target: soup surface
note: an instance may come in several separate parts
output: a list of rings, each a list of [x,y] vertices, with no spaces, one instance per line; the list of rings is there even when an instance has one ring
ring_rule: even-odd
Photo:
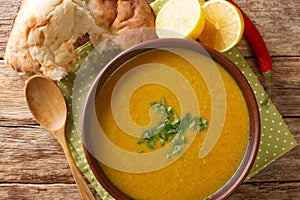
[[[237,169],[243,157],[248,142],[249,132],[249,117],[245,101],[241,92],[238,86],[230,75],[222,67],[218,66],[217,68],[221,75],[225,89],[226,99],[226,118],[219,138],[213,149],[203,158],[199,158],[199,150],[207,134],[207,130],[197,133],[193,141],[186,141],[191,143],[190,147],[173,163],[161,169],[150,172],[142,173],[131,173],[117,170],[102,164],[100,164],[105,173],[114,185],[126,194],[134,199],[155,200],[160,199],[169,200],[181,200],[202,199],[207,197],[215,192],[219,189],[227,182]],[[156,151],[164,147],[158,141],[153,149],[144,144],[138,144],[139,138],[128,135],[119,127],[114,116],[111,105],[114,88],[123,75],[127,72],[144,64],[160,64],[168,66],[174,69],[184,77],[195,93],[198,106],[190,105],[194,108],[198,107],[201,118],[207,119],[210,123],[212,114],[211,93],[204,79],[198,72],[193,65],[183,58],[169,51],[161,50],[154,50],[134,57],[126,63],[110,77],[98,93],[96,99],[96,109],[98,120],[102,128],[109,140],[119,147],[127,151],[138,153],[144,153]],[[149,108],[153,102],[159,102],[162,98],[166,98],[166,104],[171,106],[178,115],[183,116],[180,98],[172,91],[173,89],[154,82],[149,82],[136,88],[128,100],[128,109],[131,119],[127,121],[130,126],[131,120],[140,126],[145,126],[150,123]],[[136,71],[138,79],[143,79],[150,75]],[[121,85],[132,84],[133,79],[126,78]],[[184,84],[179,84],[175,81],[170,80],[177,88],[184,87]],[[168,73],[163,70],[161,71],[156,71],[157,74]],[[120,100],[125,105],[126,98]],[[194,54],[194,52],[185,51],[189,54]],[[182,88],[183,91],[187,89]]]

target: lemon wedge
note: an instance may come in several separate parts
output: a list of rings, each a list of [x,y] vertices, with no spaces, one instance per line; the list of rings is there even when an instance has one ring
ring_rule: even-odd
[[[198,0],[168,0],[162,7],[158,13],[156,19],[155,23],[157,36],[160,38],[188,38],[197,39],[200,35],[204,27],[205,19],[204,13],[200,4]]]
[[[241,13],[237,7],[230,3],[224,0],[211,0],[204,3],[203,8],[205,15],[206,20],[205,22],[205,26],[199,38],[202,44],[203,44],[221,52],[224,52],[230,49],[238,43],[241,39],[243,34],[244,28],[244,22],[243,17]]]

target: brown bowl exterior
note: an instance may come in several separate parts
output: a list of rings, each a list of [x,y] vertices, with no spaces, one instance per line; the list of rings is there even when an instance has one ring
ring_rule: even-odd
[[[144,52],[159,48],[181,48],[194,51],[204,55],[208,53],[211,58],[225,69],[234,79],[242,92],[246,102],[248,110],[250,122],[250,133],[247,147],[243,158],[240,165],[229,181],[221,188],[206,199],[226,199],[242,184],[252,167],[256,157],[259,145],[260,137],[260,120],[257,102],[250,86],[247,80],[238,68],[227,58],[220,53],[210,48],[204,46],[195,41],[183,39],[156,39],[139,44],[121,53],[108,63],[98,75],[90,90],[85,103],[81,127],[81,132],[84,145],[87,140],[88,131],[86,131],[88,124],[85,118],[85,113],[89,111],[92,102],[94,104],[92,93],[96,93],[113,72],[119,68],[124,63],[133,57]],[[132,199],[115,187],[106,176],[98,163],[97,159],[89,152],[85,146],[83,145],[85,156],[96,178],[107,192],[111,194],[114,198],[123,200]]]

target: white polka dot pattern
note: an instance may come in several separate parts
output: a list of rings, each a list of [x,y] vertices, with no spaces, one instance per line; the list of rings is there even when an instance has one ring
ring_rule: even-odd
[[[77,52],[79,56],[79,60],[75,67],[74,71],[66,78],[58,84],[60,88],[63,93],[67,103],[68,112],[66,128],[66,132],[67,138],[71,152],[76,164],[92,185],[103,200],[110,200],[115,198],[110,196],[106,190],[101,186],[94,176],[88,164],[83,151],[82,142],[80,136],[80,132],[78,128],[80,121],[81,112],[87,91],[96,77],[97,73],[88,76],[89,83],[86,85],[87,81],[81,82],[75,86],[74,82],[77,75],[82,77],[81,80],[85,80],[86,74],[79,71],[81,68],[87,70],[89,67],[90,71],[95,71],[95,65],[89,66],[89,60],[87,56],[89,52],[93,50],[92,44],[88,44],[78,49]],[[82,86],[78,90],[78,85]],[[93,61],[96,63],[96,60]]]
[[[254,73],[248,65],[246,61],[237,49],[238,48],[234,48],[223,54],[231,60],[235,60],[238,59],[237,63],[239,63],[237,66],[242,72],[247,79],[252,88],[254,94],[258,102],[261,122],[261,139],[258,153],[257,158],[253,167],[248,177],[249,178],[267,166],[275,160],[291,149],[296,146],[296,142],[285,123],[280,114],[272,102],[270,100],[267,106],[261,106],[264,100],[265,96],[265,91],[263,87]],[[234,56],[239,55],[241,56]]]

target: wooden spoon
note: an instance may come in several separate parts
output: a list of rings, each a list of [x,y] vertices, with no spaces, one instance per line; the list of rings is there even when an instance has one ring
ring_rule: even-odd
[[[95,199],[92,193],[81,172],[77,167],[72,157],[70,150],[69,150],[65,134],[65,127],[67,115],[67,110],[65,101],[63,96],[61,92],[55,83],[49,79],[43,76],[37,75],[30,78],[26,81],[25,91],[26,99],[28,106],[31,112],[38,123],[47,130],[53,134],[56,139],[61,145],[66,157],[78,188],[82,199],[85,200],[91,200]]]

